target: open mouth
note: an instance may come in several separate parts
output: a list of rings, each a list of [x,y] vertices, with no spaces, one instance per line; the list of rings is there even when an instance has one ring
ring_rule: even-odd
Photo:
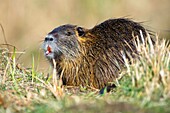
[[[52,50],[50,46],[48,44],[47,48],[47,52],[46,50],[45,55],[48,55],[52,53]]]

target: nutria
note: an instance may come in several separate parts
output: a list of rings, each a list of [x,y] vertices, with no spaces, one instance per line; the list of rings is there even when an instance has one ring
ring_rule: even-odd
[[[81,85],[84,86],[88,86],[100,89],[104,87],[109,85],[109,82],[114,82],[119,76],[120,71],[124,66],[124,61],[122,57],[122,50],[124,53],[128,53],[132,56],[134,56],[136,52],[137,54],[137,50],[134,44],[134,40],[136,40],[136,36],[141,37],[140,32],[142,32],[144,39],[147,34],[145,28],[140,25],[140,23],[134,22],[132,20],[125,18],[119,18],[117,19],[111,19],[107,20],[100,24],[95,26],[91,29],[87,29],[76,25],[72,25],[68,24],[60,26],[51,31],[45,38],[42,49],[44,49],[45,55],[52,65],[53,65],[52,59],[55,59],[56,63],[56,69],[59,76],[63,75],[62,76],[62,80],[64,85],[73,86],[77,86]]]

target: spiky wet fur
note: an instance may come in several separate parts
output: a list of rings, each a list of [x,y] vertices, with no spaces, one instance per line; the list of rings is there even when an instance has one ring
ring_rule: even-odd
[[[132,21],[128,19],[121,18],[117,19],[113,19],[107,20],[91,29],[81,28],[79,32],[78,27],[73,25],[66,25],[60,26],[58,31],[54,29],[52,32],[48,33],[56,38],[59,41],[54,43],[58,46],[59,50],[58,54],[55,53],[57,57],[53,57],[56,61],[56,66],[59,76],[62,76],[63,84],[67,85],[78,86],[80,85],[85,86],[95,87],[100,89],[108,85],[109,82],[113,82],[119,77],[119,73],[124,66],[124,62],[122,57],[122,53],[128,54],[133,57],[138,53],[134,43],[134,42],[138,36],[140,40],[140,30],[143,34],[144,38],[146,37],[146,30],[138,23]],[[53,34],[59,33],[67,31],[73,32],[72,33],[71,37],[71,41],[68,35],[66,36],[61,35],[68,38],[63,38],[59,35],[55,37]],[[74,46],[73,44],[69,47],[68,45],[72,43],[73,40],[75,44]],[[47,57],[51,63],[52,65],[52,58]],[[43,47],[45,51],[45,41]],[[61,42],[68,42],[65,44]]]

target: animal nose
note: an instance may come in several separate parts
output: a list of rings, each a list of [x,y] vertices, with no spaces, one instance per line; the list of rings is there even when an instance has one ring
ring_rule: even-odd
[[[55,39],[52,37],[48,37],[48,35],[45,39],[45,41],[53,41]]]

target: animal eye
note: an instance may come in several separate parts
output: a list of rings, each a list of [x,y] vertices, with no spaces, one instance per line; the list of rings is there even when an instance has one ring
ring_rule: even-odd
[[[67,36],[71,36],[72,34],[72,32],[68,31],[66,33]]]
[[[85,33],[83,29],[84,28],[78,27],[77,30],[79,36],[83,36]]]

